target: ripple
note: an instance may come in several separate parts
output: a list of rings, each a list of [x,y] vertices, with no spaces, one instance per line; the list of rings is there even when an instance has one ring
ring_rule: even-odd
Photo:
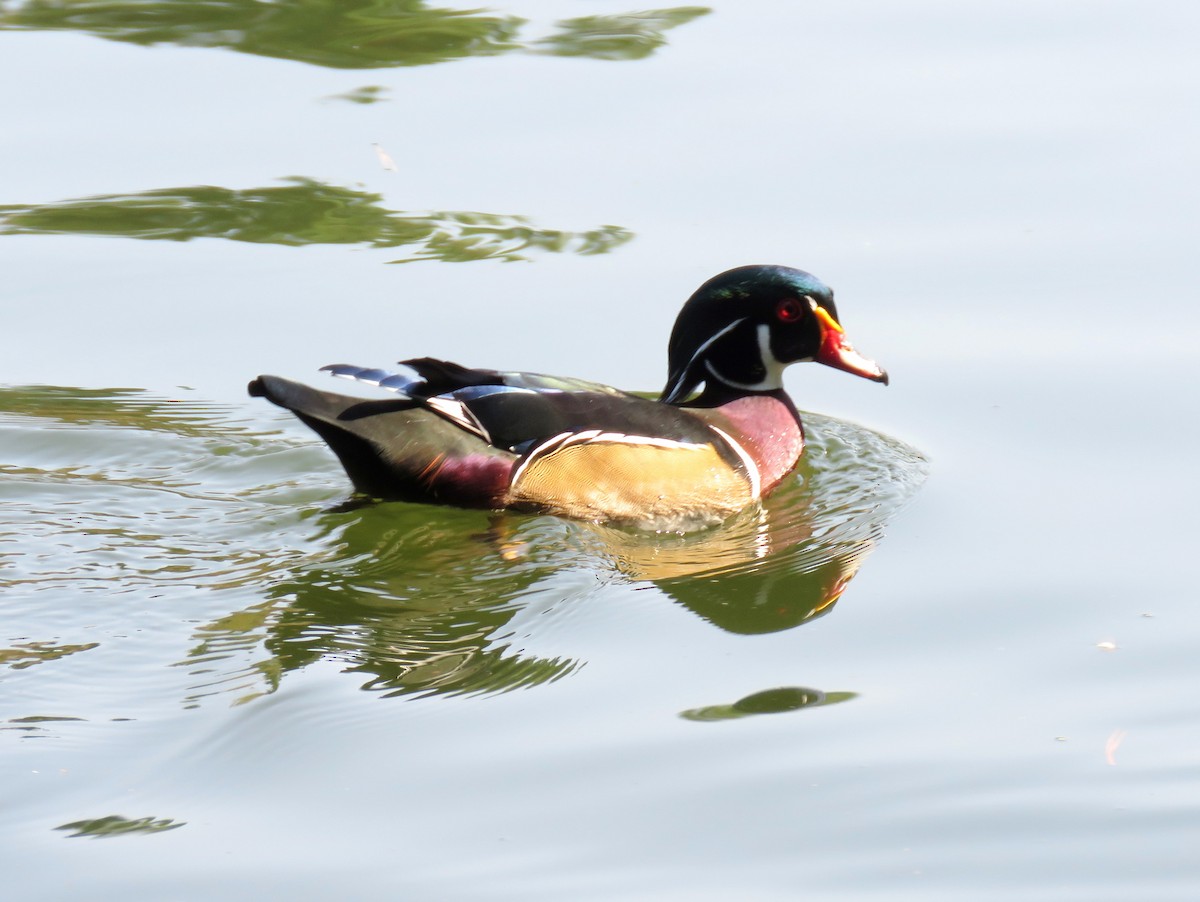
[[[491,694],[553,682],[576,671],[584,662],[558,654],[553,623],[567,600],[587,602],[613,582],[652,584],[703,620],[730,633],[765,633],[793,627],[830,611],[894,514],[913,496],[928,471],[921,454],[892,438],[831,418],[808,414],[809,450],[797,473],[762,504],[716,527],[687,535],[655,534],[554,518],[394,503],[347,505],[344,477],[329,454],[287,416],[250,422],[242,409],[162,398],[138,391],[36,387],[0,390],[0,431],[10,452],[0,472],[0,580],[7,592],[10,627],[0,665],[45,671],[72,666],[109,692],[107,717],[143,716],[144,700],[126,693],[137,658],[174,675],[162,685],[178,709],[217,700],[240,705],[275,691],[287,673],[330,661],[382,696]],[[40,678],[26,700],[35,711],[62,709],[53,696],[71,683]]]

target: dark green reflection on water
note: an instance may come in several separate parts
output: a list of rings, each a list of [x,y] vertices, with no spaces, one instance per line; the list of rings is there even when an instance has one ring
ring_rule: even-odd
[[[330,559],[295,569],[269,590],[270,601],[203,627],[197,634],[201,641],[188,657],[204,663],[251,629],[261,640],[268,657],[255,666],[274,687],[281,675],[321,660],[337,659],[351,672],[369,675],[363,688],[397,694],[500,692],[555,680],[579,665],[568,658],[542,658],[522,652],[521,640],[505,628],[534,584],[548,575],[545,558],[510,559],[494,546],[484,515],[475,512],[424,508],[416,505],[386,504],[323,512],[317,517],[321,542],[334,550]]]
[[[37,418],[39,428],[48,423],[77,427],[104,426],[161,432],[190,437],[210,437],[228,432],[234,407],[192,400],[160,398],[135,388],[103,388],[95,389],[48,385],[0,387],[0,413],[13,417]]]
[[[134,819],[116,815],[77,821],[59,826],[55,830],[72,831],[68,838],[88,837],[93,838],[110,838],[116,836],[157,833],[173,830],[186,825],[186,822],[177,822],[167,818],[144,817]]]
[[[368,68],[437,63],[465,57],[493,55],[517,48],[515,37],[522,20],[516,17],[428,7],[422,0],[287,0],[278,3],[253,0],[215,0],[199,3],[188,0],[124,0],[33,0],[11,5],[0,19],[0,29],[79,31],[107,39],[144,45],[173,44],[191,47],[219,48],[337,68]]]
[[[341,94],[331,95],[323,99],[334,101],[343,101],[363,105],[371,104],[387,100],[388,89],[384,86],[374,85],[366,85]]]
[[[679,7],[615,15],[598,15],[581,17],[559,22],[560,32],[534,42],[532,47],[536,52],[562,56],[585,57],[612,60],[633,60],[647,57],[666,43],[664,32],[707,14],[712,10],[702,7]]]
[[[522,260],[524,251],[569,252],[586,255],[606,253],[631,239],[633,234],[618,226],[604,226],[582,233],[536,228],[522,217],[466,211],[414,213],[386,210],[379,195],[296,176],[280,186],[239,190],[212,186],[194,186],[121,195],[104,195],[34,206],[0,205],[0,235],[75,234],[115,236],[148,240],[184,241],[204,237],[292,246],[320,244],[360,244],[381,248],[408,247],[412,260],[427,259],[458,262],[487,259]]]
[[[36,641],[17,642],[7,648],[0,648],[0,665],[16,670],[28,668],[37,664],[57,660],[67,656],[99,647],[99,643],[94,642],[77,644],[61,644],[48,641]]]
[[[525,19],[484,10],[459,10],[430,7],[421,0],[213,0],[199,4],[190,0],[30,0],[6,5],[0,12],[0,30],[65,30],[82,32],[106,39],[143,45],[172,44],[190,47],[218,48],[336,68],[374,68],[423,65],[530,49],[539,53],[613,60],[643,59],[665,43],[663,32],[708,13],[708,8],[686,7],[577,18],[558,23],[558,32],[526,42],[517,38]]]
[[[852,692],[827,692],[805,687],[780,687],[754,693],[731,704],[713,705],[681,712],[681,718],[697,721],[716,721],[731,720],[749,716],[784,713],[807,708],[827,706],[851,700],[858,695]]]

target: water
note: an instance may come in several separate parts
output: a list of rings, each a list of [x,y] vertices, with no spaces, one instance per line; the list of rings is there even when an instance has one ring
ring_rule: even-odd
[[[11,624],[42,624],[47,633],[13,636],[7,650],[9,715],[2,732],[21,740],[13,829],[56,808],[40,784],[43,776],[67,778],[101,759],[109,769],[156,750],[166,771],[117,779],[157,783],[172,797],[181,758],[222,781],[238,778],[246,748],[225,733],[241,723],[255,754],[296,756],[275,730],[227,712],[287,709],[331,679],[346,692],[365,689],[386,701],[410,698],[416,719],[402,734],[429,718],[451,732],[478,730],[479,709],[457,702],[449,717],[428,702],[513,696],[517,720],[532,720],[507,766],[520,768],[520,753],[562,758],[560,780],[579,780],[570,758],[599,754],[597,729],[625,747],[663,729],[655,719],[699,723],[800,710],[855,698],[843,689],[750,684],[744,698],[724,698],[731,686],[704,680],[687,691],[704,705],[664,711],[653,681],[642,692],[656,714],[630,733],[628,701],[613,710],[587,700],[634,676],[639,685],[664,666],[689,685],[688,669],[661,643],[682,630],[739,637],[785,632],[831,612],[893,515],[925,480],[924,458],[902,443],[832,418],[809,414],[810,445],[803,467],[762,507],[700,534],[665,536],[559,520],[394,504],[350,505],[336,464],[286,415],[267,413],[272,432],[235,420],[228,408],[171,402],[130,390],[27,388],[5,392],[3,424],[13,462],[5,471],[5,572]],[[131,799],[109,787],[104,803],[117,809],[52,824],[54,839],[181,832],[195,823],[177,812],[126,812]],[[323,699],[292,728],[342,734],[331,746],[412,744],[401,736],[349,739],[387,723]],[[175,803],[189,810],[214,804],[206,780],[195,798]],[[514,692],[546,692],[571,686],[529,709]],[[559,734],[562,703],[586,723]],[[57,805],[79,806],[76,788],[68,788]],[[418,768],[436,783],[438,773],[427,760]],[[434,806],[462,804],[451,791]],[[485,746],[503,748],[505,728]],[[522,794],[540,792],[526,774]],[[704,646],[693,641],[684,662]]]
[[[350,503],[334,462],[302,434],[290,439],[228,421],[228,409],[171,403],[140,392],[35,387],[3,393],[9,452],[18,455],[5,472],[14,495],[6,500],[5,583],[29,598],[27,616],[37,618],[40,597],[150,598],[169,623],[180,622],[191,637],[185,660],[169,662],[199,679],[180,699],[188,707],[227,691],[239,704],[278,689],[283,675],[324,659],[370,675],[363,687],[399,694],[496,692],[559,679],[579,664],[569,659],[525,657],[509,643],[510,620],[553,600],[583,572],[588,596],[614,584],[652,585],[704,619],[732,632],[753,634],[790,628],[832,608],[889,519],[925,480],[926,461],[902,443],[831,418],[809,415],[810,446],[802,467],[767,502],[713,529],[672,536],[563,520],[400,504]],[[21,669],[105,646],[86,640],[98,615],[114,618],[113,630],[129,615],[121,604],[99,602],[75,628],[80,642],[23,637],[8,651],[13,667]],[[302,431],[274,411],[265,418],[293,432]],[[39,732],[41,721],[18,718],[19,731]],[[196,600],[211,594],[226,599],[215,609]],[[325,491],[314,495],[313,474],[323,476]]]
[[[1196,13],[1185,3],[936,4],[682,8],[636,19],[558,21],[628,11],[609,2],[579,10],[535,2],[454,17],[416,5],[162,7],[154,12],[7,4],[1,14],[0,246],[6,283],[0,402],[0,866],[22,898],[258,898],[285,894],[467,899],[1194,899],[1198,818],[1195,577],[1195,304]],[[381,365],[419,354],[655,389],[664,381],[665,339],[680,302],[709,275],[748,261],[800,265],[832,284],[853,342],[892,373],[888,389],[810,365],[788,371],[815,444],[800,471],[764,507],[697,536],[654,536],[557,520],[395,504],[353,506],[339,466],[299,423],[242,393],[259,371],[321,381],[316,367],[339,359]]]

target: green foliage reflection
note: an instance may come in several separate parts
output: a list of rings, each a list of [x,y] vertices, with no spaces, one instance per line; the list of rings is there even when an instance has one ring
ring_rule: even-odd
[[[8,418],[20,423],[26,418],[37,418],[29,422],[33,428],[44,429],[51,426],[85,427],[110,427],[191,437],[219,438],[228,435],[234,409],[209,402],[157,398],[140,389],[126,388],[82,388],[67,386],[38,385],[34,386],[0,386],[0,427]],[[11,458],[4,463],[12,464]]]
[[[679,715],[685,719],[702,722],[731,720],[749,716],[784,713],[809,708],[837,704],[857,698],[857,693],[844,691],[828,692],[806,687],[779,687],[754,693],[730,704],[721,704],[686,710]]]
[[[330,100],[343,101],[361,105],[368,105],[386,100],[387,88],[379,85],[366,85],[341,94],[332,95],[323,99]]]
[[[612,60],[630,60],[648,57],[666,42],[663,32],[687,23],[710,12],[706,7],[679,7],[618,15],[599,15],[582,17],[559,22],[560,33],[537,41],[532,48],[538,52],[562,56],[585,57]]]
[[[337,68],[370,68],[430,64],[471,56],[493,55],[514,48],[516,33],[523,20],[513,16],[482,15],[478,12],[430,8],[421,0],[283,0],[274,3],[257,0],[210,0],[204,3],[176,0],[34,0],[15,5],[0,18],[0,28],[80,31],[111,40],[150,45],[166,43],[192,47],[213,47]]]
[[[164,832],[184,826],[187,822],[177,822],[167,818],[144,817],[135,819],[115,815],[99,818],[78,821],[62,825],[54,829],[65,831],[74,831],[69,834],[70,838],[79,837],[102,838],[124,835]]]
[[[179,0],[32,0],[0,10],[0,30],[76,30],[106,39],[143,45],[172,44],[191,47],[212,47],[336,68],[372,68],[422,65],[523,50],[559,55],[619,60],[643,59],[665,43],[663,32],[710,12],[706,8],[684,7],[606,16],[589,16],[558,23],[558,33],[526,43],[517,39],[525,19],[481,10],[430,9],[423,0],[212,0],[202,3]]]
[[[17,642],[10,648],[0,648],[0,666],[7,666],[15,670],[27,668],[39,663],[60,659],[79,652],[86,651],[99,647],[99,643],[94,642],[78,644],[59,644],[49,641],[36,641]]]
[[[184,241],[203,237],[294,246],[317,244],[363,244],[379,248],[410,247],[413,254],[405,260],[430,259],[458,262],[486,259],[521,260],[523,251],[570,252],[587,255],[605,253],[633,238],[631,231],[608,225],[582,233],[536,228],[520,216],[463,211],[403,212],[383,208],[380,195],[295,176],[281,186],[239,190],[213,186],[194,186],[120,195],[103,195],[35,206],[0,205],[0,234],[82,234],[116,236],[148,240]]]

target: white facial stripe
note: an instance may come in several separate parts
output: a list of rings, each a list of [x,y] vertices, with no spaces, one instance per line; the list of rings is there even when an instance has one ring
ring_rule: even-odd
[[[714,334],[699,346],[687,363],[680,372],[680,376],[665,395],[669,396],[679,389],[679,385],[686,377],[692,366],[701,355],[716,341],[744,322],[746,318],[741,318],[729,324]]]
[[[757,340],[760,357],[765,373],[763,379],[757,383],[741,383],[726,377],[717,371],[710,361],[705,361],[705,366],[709,373],[725,385],[745,391],[770,391],[784,388],[782,377],[785,365],[776,359],[770,347],[770,325],[760,324],[757,328]]]
[[[747,450],[727,433],[714,425],[710,424],[710,428],[720,436],[731,448],[743,462],[749,478],[752,498],[758,500],[761,494],[761,476],[758,466]]]

